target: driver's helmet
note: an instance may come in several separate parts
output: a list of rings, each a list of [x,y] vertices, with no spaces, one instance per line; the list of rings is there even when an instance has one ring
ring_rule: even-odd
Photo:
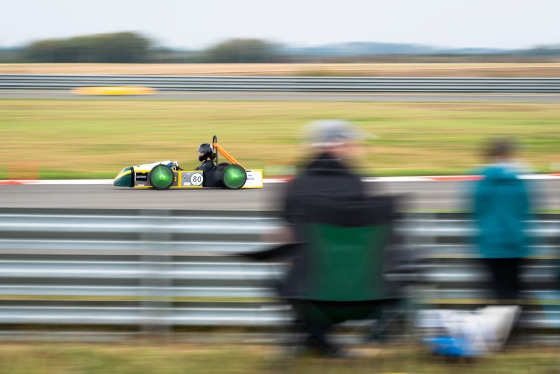
[[[205,161],[208,157],[212,157],[213,155],[213,146],[208,143],[203,143],[198,147],[197,151],[199,154],[198,159],[199,157],[199,161]]]

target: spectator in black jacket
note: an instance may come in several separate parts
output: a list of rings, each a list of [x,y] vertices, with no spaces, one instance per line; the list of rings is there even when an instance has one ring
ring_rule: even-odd
[[[325,120],[310,123],[306,128],[305,142],[310,151],[310,155],[300,174],[289,184],[283,200],[284,205],[283,218],[289,225],[287,229],[289,240],[296,242],[303,242],[306,235],[302,232],[310,201],[319,199],[326,204],[341,204],[366,202],[366,193],[364,184],[354,170],[361,154],[365,152],[362,143],[363,139],[371,135],[361,132],[349,122],[341,120]],[[291,264],[290,269],[278,288],[281,295],[290,299],[298,299],[300,294],[306,289],[308,277],[304,249],[297,247],[291,255]],[[306,331],[313,331],[304,341],[304,347],[318,350],[326,355],[338,357],[341,353],[338,348],[326,339],[325,334],[332,328],[333,324],[320,320],[300,319]],[[329,305],[334,305],[329,303],[299,301],[292,304],[295,309]]]

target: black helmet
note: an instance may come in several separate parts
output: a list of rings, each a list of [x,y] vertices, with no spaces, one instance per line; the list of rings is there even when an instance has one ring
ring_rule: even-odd
[[[204,161],[209,157],[213,158],[213,146],[208,143],[203,143],[198,147],[197,152],[199,153],[203,153],[203,155],[199,155],[199,161]]]

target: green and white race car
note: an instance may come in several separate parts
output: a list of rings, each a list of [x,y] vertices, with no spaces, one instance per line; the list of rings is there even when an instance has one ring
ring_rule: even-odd
[[[247,170],[221,147],[217,142],[217,136],[213,137],[213,147],[215,154],[216,168],[210,171],[192,170],[184,170],[180,168],[177,162],[165,161],[156,162],[134,166],[124,168],[116,177],[113,185],[119,187],[150,188],[164,190],[172,188],[196,188],[213,187],[233,189],[248,188],[263,188],[263,171],[259,169]],[[229,162],[218,163],[218,153],[225,157]]]

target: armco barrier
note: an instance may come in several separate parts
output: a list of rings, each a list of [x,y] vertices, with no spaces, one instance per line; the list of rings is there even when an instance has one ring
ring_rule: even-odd
[[[81,87],[114,87],[139,86],[164,91],[244,91],[267,92],[415,92],[436,93],[440,92],[453,93],[545,93],[556,94],[560,93],[560,78],[441,78],[387,77],[264,77],[222,76],[177,76],[155,75],[30,75],[0,74],[0,90],[69,90]]]
[[[280,223],[272,213],[250,212],[128,210],[59,210],[1,209],[0,214],[0,325],[39,325],[120,326],[145,329],[166,329],[184,326],[240,326],[267,327],[283,325],[290,316],[289,309],[273,298],[274,294],[267,286],[267,281],[280,277],[284,269],[280,264],[270,265],[248,262],[231,255],[237,252],[258,250],[274,244],[260,241],[263,235],[276,229]],[[410,213],[396,226],[409,245],[417,248],[423,260],[421,283],[414,288],[414,299],[430,307],[463,308],[472,309],[490,296],[484,291],[485,273],[477,264],[475,251],[468,243],[473,232],[464,216],[457,214]],[[523,324],[533,331],[551,331],[560,328],[559,296],[555,294],[560,220],[559,215],[542,215],[534,222],[531,230],[538,239],[524,273],[524,278],[529,287],[524,293],[527,303],[524,308]]]

